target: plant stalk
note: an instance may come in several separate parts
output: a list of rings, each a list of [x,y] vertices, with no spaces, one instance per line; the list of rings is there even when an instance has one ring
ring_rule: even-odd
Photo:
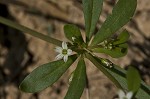
[[[86,89],[85,87],[86,95],[86,99],[90,99],[90,95],[89,86],[89,81],[86,73]]]

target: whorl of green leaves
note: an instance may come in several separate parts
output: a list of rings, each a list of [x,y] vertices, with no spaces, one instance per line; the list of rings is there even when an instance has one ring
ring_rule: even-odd
[[[119,88],[123,90],[132,91],[135,97],[139,99],[150,99],[150,86],[146,85],[140,78],[138,71],[131,66],[127,71],[114,64],[107,59],[100,58],[94,55],[93,52],[100,53],[104,53],[114,58],[117,58],[125,56],[127,52],[127,42],[129,38],[129,34],[127,30],[122,31],[116,38],[113,38],[112,35],[125,25],[133,17],[137,4],[137,0],[119,0],[113,9],[111,14],[108,16],[103,24],[96,34],[94,35],[96,27],[102,8],[103,4],[103,0],[82,0],[83,4],[83,9],[85,21],[86,41],[84,41],[79,28],[72,24],[68,24],[64,26],[64,31],[66,38],[71,42],[67,43],[69,48],[76,52],[76,54],[69,57],[67,61],[59,60],[47,63],[38,67],[34,70],[24,79],[20,85],[20,89],[25,92],[33,93],[38,92],[48,87],[53,85],[65,72],[74,62],[77,58],[78,62],[76,69],[73,74],[73,77],[68,90],[64,99],[80,99],[81,96],[87,83],[86,74],[86,66],[84,61],[84,57],[88,59],[101,71]],[[1,23],[19,30],[50,43],[54,44],[61,47],[62,42],[56,39],[40,33],[28,28],[4,18],[0,16],[0,23]],[[94,37],[92,41],[91,39],[92,35]],[[90,42],[91,40],[91,44],[89,44]]]

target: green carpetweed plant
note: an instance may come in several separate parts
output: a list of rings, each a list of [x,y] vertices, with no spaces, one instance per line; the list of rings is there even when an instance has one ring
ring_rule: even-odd
[[[103,0],[82,0],[85,23],[85,31],[86,39],[84,40],[79,28],[72,24],[68,24],[64,26],[64,34],[68,41],[68,42],[61,41],[40,33],[18,24],[11,21],[0,16],[0,23],[1,23],[19,30],[57,46],[55,50],[58,54],[55,61],[44,64],[38,67],[29,74],[22,82],[19,87],[22,91],[29,93],[35,93],[43,90],[48,87],[53,85],[66,71],[75,61],[78,61],[76,69],[73,72],[69,81],[69,89],[63,99],[80,99],[85,87],[86,87],[88,82],[87,78],[85,61],[84,60],[85,58],[89,60],[115,84],[118,89],[122,90],[121,94],[124,92],[128,92],[126,97],[125,94],[119,96],[128,98],[134,97],[138,99],[150,99],[150,87],[141,80],[137,70],[132,67],[130,67],[128,71],[125,70],[113,63],[109,60],[97,56],[96,53],[103,53],[108,55],[114,58],[119,58],[125,56],[127,53],[128,47],[127,42],[130,36],[128,31],[126,30],[121,31],[117,37],[113,37],[113,33],[114,34],[130,21],[134,14],[137,4],[137,0],[118,0],[111,13],[106,19],[99,30],[95,33],[95,29],[100,16],[103,5]]]

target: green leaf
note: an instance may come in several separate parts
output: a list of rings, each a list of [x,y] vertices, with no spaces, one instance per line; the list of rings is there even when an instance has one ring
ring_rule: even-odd
[[[110,73],[105,69],[105,66],[106,68],[109,68],[109,66],[107,66],[102,62],[103,61],[89,54],[86,54],[86,56],[99,70],[101,70],[101,72],[103,72],[118,88],[122,89],[122,87],[120,84],[116,79],[115,77],[113,77],[113,75],[111,75],[111,73]],[[98,62],[97,59],[99,60]],[[99,61],[100,61],[100,62]]]
[[[76,26],[72,24],[68,24],[64,26],[64,32],[66,37],[71,41],[73,41],[72,38],[73,37],[75,37],[75,41],[77,38],[78,41],[83,43],[82,35],[81,34],[80,29]]]
[[[89,39],[90,38],[95,29],[97,22],[99,19],[100,14],[102,9],[103,4],[103,0],[82,0],[83,4],[83,9],[85,21],[86,35]]]
[[[128,71],[127,72],[127,78],[128,90],[134,92],[132,93],[136,93],[140,87],[141,81],[140,75],[139,75],[138,71],[134,68],[133,67],[129,67]]]
[[[122,44],[127,42],[130,36],[129,32],[126,30],[125,30],[116,38],[118,39],[114,42],[112,43],[115,45]]]
[[[103,47],[93,48],[92,51],[98,53],[104,53],[109,55],[114,58],[118,58],[122,57],[126,55],[128,50],[128,45],[126,43],[130,36],[128,32],[129,31],[124,30],[124,31],[120,33],[120,35],[114,40],[110,41],[110,44],[112,45],[107,44],[103,46],[107,46],[108,47]]]
[[[80,60],[75,71],[73,76],[73,80],[72,80],[67,93],[64,99],[80,99],[81,96],[85,87],[86,83],[86,68],[85,63],[83,59],[80,59]]]
[[[119,58],[125,56],[127,54],[128,48],[127,49],[128,45],[126,44],[122,44],[117,47],[110,49],[100,48],[96,48],[92,49],[93,52],[100,53],[104,53],[109,55],[114,58]]]
[[[16,23],[5,18],[1,17],[0,18],[0,23],[4,24],[11,27],[24,32],[25,33],[29,34],[40,39],[45,41],[56,45],[61,47],[62,42],[58,40],[53,38],[46,35],[43,35],[43,34],[28,28],[22,25]]]
[[[25,78],[20,85],[20,88],[22,91],[31,93],[38,92],[48,87],[49,86],[50,86],[58,80],[62,75],[70,66],[75,60],[76,58],[76,56],[70,56],[67,62],[66,63],[62,60],[60,60],[48,63],[38,67]]]
[[[97,33],[94,38],[91,45],[95,45],[102,42],[103,41],[108,38],[123,26],[131,19],[134,14],[137,4],[137,0],[119,0],[113,9],[112,14],[108,16],[104,23],[102,24],[101,28]]]
[[[127,90],[128,86],[127,83],[126,74],[126,70],[125,70],[114,64],[113,67],[114,68],[107,68],[104,66],[103,66],[106,71],[109,72],[110,75],[114,77],[112,78],[115,78],[119,84],[120,84],[122,88]],[[150,91],[150,86],[146,85],[142,80],[141,82],[141,86],[138,91],[136,95],[136,98],[141,99],[150,99],[150,93],[149,95]],[[100,65],[101,63],[102,62],[100,58],[96,57],[93,56],[95,60],[96,63],[97,61]],[[114,84],[116,84],[115,82]]]

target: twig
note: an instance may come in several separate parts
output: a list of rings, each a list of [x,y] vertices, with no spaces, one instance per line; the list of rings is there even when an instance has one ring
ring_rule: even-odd
[[[90,94],[89,87],[89,83],[88,78],[86,73],[86,99],[90,99]]]

